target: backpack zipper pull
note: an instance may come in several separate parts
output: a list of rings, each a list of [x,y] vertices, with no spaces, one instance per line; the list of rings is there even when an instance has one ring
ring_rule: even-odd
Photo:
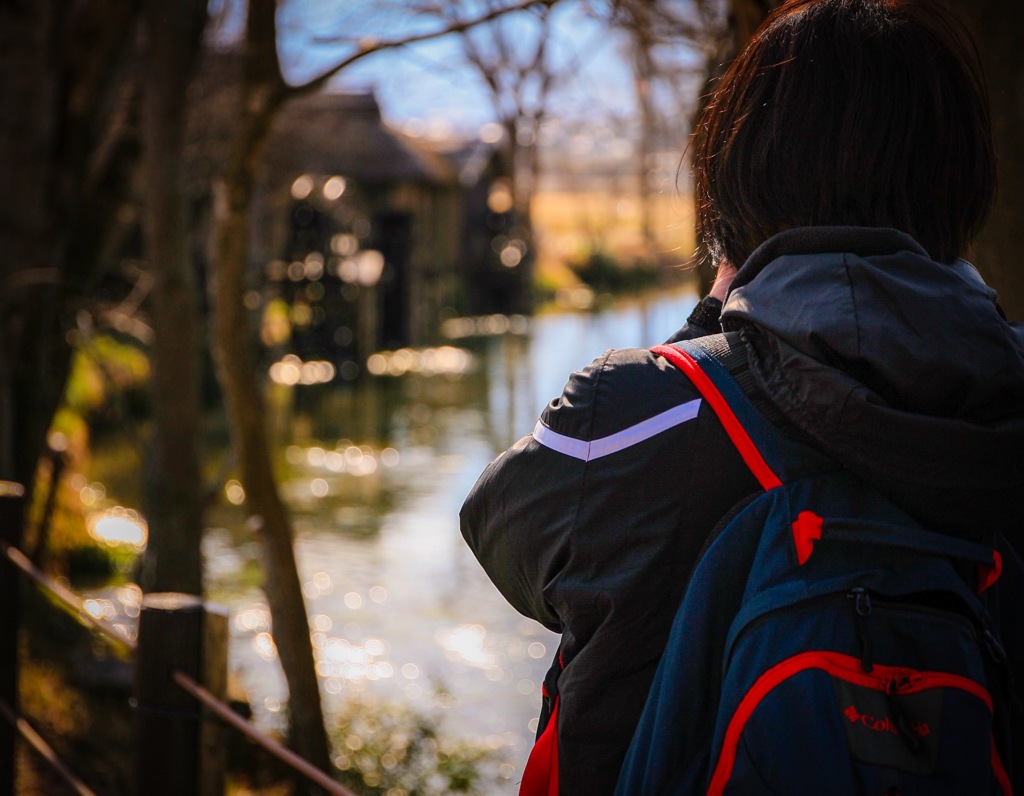
[[[913,729],[899,696],[900,691],[906,688],[909,683],[909,679],[905,677],[895,677],[888,680],[885,687],[885,692],[889,706],[893,714],[894,723],[899,735],[912,753],[916,754],[922,750],[923,746],[921,739]]]
[[[871,672],[873,668],[873,645],[866,618],[871,615],[872,609],[870,594],[864,587],[853,587],[846,595],[853,600],[854,616],[855,625],[862,652],[861,667],[864,672]]]

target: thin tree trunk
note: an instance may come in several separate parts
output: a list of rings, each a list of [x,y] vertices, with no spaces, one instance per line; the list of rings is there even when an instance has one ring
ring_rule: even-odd
[[[970,254],[985,277],[998,292],[1000,303],[1010,319],[1024,321],[1024,270],[1020,265],[1024,243],[1024,146],[1020,146],[1024,125],[1024,64],[1020,49],[1020,34],[1024,27],[1024,4],[999,0],[972,0],[958,4],[973,26],[989,88],[997,153],[998,195],[987,224]]]
[[[190,256],[187,201],[183,177],[186,90],[199,49],[206,8],[204,0],[179,0],[171,4],[160,0],[145,0],[148,60],[144,88],[142,124],[146,254],[154,275],[152,323],[154,329],[152,393],[155,423],[145,489],[151,533],[141,580],[145,591],[173,591],[202,594],[202,566],[200,550],[203,522],[203,489],[200,463],[199,320],[197,287]]]
[[[652,95],[654,71],[651,52],[652,42],[646,37],[639,37],[635,43],[634,64],[637,95],[641,118],[641,126],[639,144],[636,161],[637,173],[637,186],[640,203],[641,231],[643,250],[643,258],[651,265],[656,264],[657,255],[652,226],[652,207],[650,181],[650,157],[654,149],[656,129],[655,114]]]
[[[362,47],[303,85],[289,88],[283,82],[276,50],[276,0],[248,0],[245,64],[239,119],[228,157],[229,165],[224,177],[214,185],[213,271],[210,289],[213,312],[213,348],[248,506],[252,510],[251,525],[263,545],[265,570],[265,590],[272,617],[274,636],[289,689],[292,739],[295,750],[328,772],[331,768],[306,614],[295,564],[291,524],[277,489],[267,437],[265,415],[253,355],[255,334],[251,332],[242,302],[249,251],[249,230],[257,165],[272,122],[285,99],[321,89],[335,73],[371,53],[464,30],[514,9],[535,4],[530,0],[505,8],[489,9],[475,18],[453,22],[445,28]]]
[[[332,771],[312,650],[308,622],[294,555],[292,528],[273,473],[260,380],[256,376],[254,333],[243,302],[245,277],[249,261],[249,232],[257,166],[272,122],[286,91],[277,63],[273,0],[250,0],[240,119],[232,142],[228,171],[214,186],[213,254],[214,270],[211,288],[213,311],[213,349],[247,504],[251,512],[250,526],[257,535],[263,552],[264,588],[272,618],[273,634],[288,687],[291,739],[294,750],[324,771]]]
[[[289,690],[289,704],[292,744],[297,752],[315,765],[330,771],[329,757],[311,645],[308,622],[294,556],[291,524],[278,490],[266,433],[266,417],[256,374],[250,326],[242,300],[248,255],[249,204],[251,199],[252,175],[250,170],[218,186],[214,226],[215,283],[211,295],[214,311],[214,351],[248,508],[252,513],[250,528],[257,533],[263,551],[264,587],[273,622],[273,633]]]
[[[526,253],[516,268],[515,275],[515,286],[516,294],[511,300],[512,311],[529,314],[533,308],[533,264],[535,256],[531,206],[530,164],[525,169],[522,160],[530,155],[519,142],[519,126],[521,115],[504,120],[505,133],[508,147],[502,156],[502,170],[505,171],[513,203],[514,235],[526,243]]]
[[[17,9],[0,5],[0,102],[7,112],[0,115],[0,185],[0,279],[0,479],[20,482],[30,491],[38,458],[45,449],[45,437],[62,392],[71,351],[60,318],[65,276],[59,269],[64,244],[53,213],[60,208],[55,184],[68,177],[52,159],[64,121],[59,99],[60,83],[58,27],[61,3],[38,2]]]

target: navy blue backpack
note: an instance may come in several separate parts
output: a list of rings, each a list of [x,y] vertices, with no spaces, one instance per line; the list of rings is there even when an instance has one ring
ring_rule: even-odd
[[[620,775],[616,794],[755,794],[853,796],[980,795],[1013,793],[1008,771],[1013,677],[998,631],[1000,588],[994,587],[1005,564],[1019,584],[1020,561],[996,533],[992,548],[932,532],[821,454],[782,433],[763,418],[724,367],[698,344],[685,343],[653,349],[681,369],[702,393],[764,489],[721,521],[694,569]]]

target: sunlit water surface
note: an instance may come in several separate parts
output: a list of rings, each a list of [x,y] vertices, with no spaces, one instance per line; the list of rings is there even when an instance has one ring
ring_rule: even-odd
[[[483,336],[453,341],[471,354],[468,369],[458,374],[382,376],[357,389],[276,386],[272,398],[281,458],[282,490],[295,519],[296,551],[328,718],[355,695],[381,706],[403,704],[439,720],[442,735],[481,742],[492,749],[502,780],[495,793],[515,793],[535,732],[542,680],[557,645],[557,636],[513,610],[492,585],[462,540],[458,523],[459,508],[480,472],[496,455],[531,430],[546,402],[560,394],[567,376],[610,348],[649,346],[662,341],[680,326],[695,302],[693,294],[678,292],[622,302],[603,312],[548,314],[533,319],[526,334]],[[256,723],[266,728],[282,728],[287,692],[274,647],[267,607],[260,587],[259,548],[244,528],[241,485],[229,483],[204,544],[208,595],[228,608],[231,616],[230,669],[251,702]]]

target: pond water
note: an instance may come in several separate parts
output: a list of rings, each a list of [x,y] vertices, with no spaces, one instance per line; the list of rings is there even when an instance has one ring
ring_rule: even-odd
[[[696,300],[690,292],[675,292],[621,302],[601,312],[544,314],[511,333],[466,336],[431,354],[435,375],[414,372],[416,358],[378,362],[378,370],[405,375],[383,375],[342,390],[319,386],[274,387],[272,396],[284,494],[294,516],[297,554],[328,716],[357,696],[380,705],[403,704],[439,719],[443,735],[468,738],[492,748],[503,780],[496,793],[515,793],[534,736],[542,680],[557,645],[557,636],[513,611],[491,584],[460,537],[458,509],[481,470],[500,452],[531,430],[545,404],[560,393],[566,377],[611,347],[649,346],[662,341],[682,324]],[[230,609],[231,622],[230,668],[251,701],[258,726],[281,727],[286,690],[271,636],[268,613],[259,584],[259,549],[244,529],[240,486],[229,482],[223,506],[214,511],[204,545],[208,596]],[[495,319],[489,330],[502,331],[508,322]]]

